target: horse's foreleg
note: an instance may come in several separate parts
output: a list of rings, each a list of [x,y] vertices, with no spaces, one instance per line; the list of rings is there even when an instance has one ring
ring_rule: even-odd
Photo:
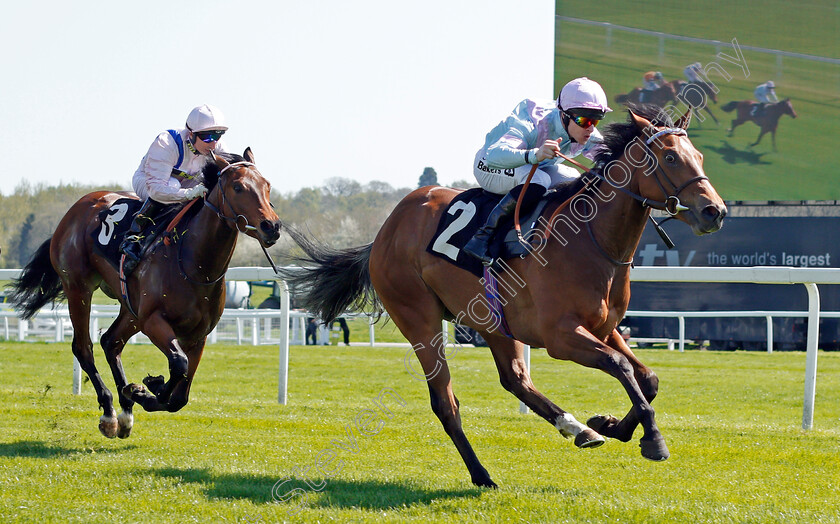
[[[736,127],[745,122],[742,120],[737,119],[733,120],[730,128],[728,131],[728,136],[732,137],[733,135],[734,137],[734,130]]]
[[[130,315],[126,309],[122,308],[116,320],[102,336],[100,340],[115,381],[116,388],[119,393],[119,402],[123,410],[117,417],[119,428],[117,436],[123,438],[129,437],[133,427],[133,411],[134,401],[125,395],[123,391],[127,383],[127,379],[121,361],[121,354],[127,341],[138,331],[136,320]]]
[[[103,414],[100,418],[99,427],[101,433],[108,438],[114,438],[118,431],[118,422],[114,407],[112,394],[106,386],[95,365],[90,334],[90,308],[92,291],[86,288],[80,287],[64,281],[64,287],[67,298],[69,314],[73,328],[72,350],[82,369],[88,376],[95,390],[99,405],[103,409]]]
[[[168,403],[171,394],[180,383],[188,379],[189,373],[189,359],[181,347],[171,327],[165,320],[160,313],[154,313],[144,322],[143,331],[150,339],[166,356],[169,363],[170,378],[156,395],[148,391],[144,386],[136,384],[129,384],[123,388],[123,394],[142,406],[147,411],[153,411],[170,410]],[[181,405],[172,411],[180,409]]]
[[[670,456],[664,439],[656,424],[654,411],[637,379],[634,367],[627,355],[621,351],[607,345],[596,338],[583,326],[574,322],[566,322],[558,326],[555,336],[547,346],[547,353],[554,358],[573,361],[582,365],[602,370],[620,381],[631,401],[635,416],[644,429],[644,434],[641,440],[642,456],[652,460],[665,460]],[[650,385],[655,385],[656,381],[651,381]]]
[[[185,351],[188,357],[189,367],[185,379],[177,383],[169,394],[167,402],[167,410],[172,412],[177,411],[188,403],[191,385],[202,355],[206,340],[206,338],[203,338],[187,347]]]
[[[657,375],[640,361],[635,355],[618,332],[614,330],[607,341],[608,345],[620,352],[626,357],[633,367],[636,380],[646,400],[651,403],[657,395],[659,381]],[[635,410],[631,408],[627,415],[621,420],[611,416],[598,415],[589,419],[586,424],[606,436],[627,442],[631,439],[635,430],[639,423]]]
[[[482,333],[490,346],[499,375],[502,386],[524,403],[537,414],[556,427],[565,438],[574,437],[575,445],[582,448],[597,447],[604,443],[605,439],[595,431],[576,420],[574,416],[558,407],[537,390],[532,382],[524,358],[524,348],[522,343],[505,337],[488,333]]]
[[[750,147],[755,147],[753,146],[759,145],[758,144],[766,133],[767,131],[762,128],[755,142],[751,144],[750,143]]]

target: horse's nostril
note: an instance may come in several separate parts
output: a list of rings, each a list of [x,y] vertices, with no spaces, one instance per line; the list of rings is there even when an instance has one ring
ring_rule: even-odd
[[[279,237],[280,224],[279,221],[274,221],[263,220],[260,225],[263,232],[272,237]]]

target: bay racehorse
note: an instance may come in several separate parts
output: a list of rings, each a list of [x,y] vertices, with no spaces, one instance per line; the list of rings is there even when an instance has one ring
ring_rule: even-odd
[[[55,300],[66,299],[73,328],[72,351],[93,385],[102,413],[98,429],[107,437],[129,437],[133,424],[133,406],[136,402],[148,411],[177,411],[187,403],[192,381],[203,352],[206,338],[217,323],[223,310],[225,295],[225,275],[240,231],[256,239],[266,248],[279,239],[280,222],[270,203],[270,184],[257,170],[249,147],[243,155],[219,155],[203,169],[204,182],[209,191],[202,205],[194,206],[178,227],[172,243],[162,244],[142,260],[126,282],[127,294],[115,293],[121,289],[118,269],[93,250],[94,232],[104,231],[100,213],[120,198],[136,197],[133,193],[100,191],[83,196],[63,217],[52,237],[43,243],[12,286],[11,302],[24,319],[30,318],[42,307]],[[116,319],[102,336],[100,342],[114,377],[122,411],[117,417],[112,395],[95,367],[89,325],[92,294],[98,287],[113,298],[119,298],[121,307]],[[168,358],[170,378],[146,376],[146,386],[128,383],[121,361],[121,355],[127,340],[141,330]]]
[[[778,102],[766,104],[761,112],[756,115],[753,114],[753,110],[759,103],[751,100],[735,101],[730,102],[721,107],[722,111],[729,112],[737,109],[736,116],[729,130],[729,136],[733,136],[735,128],[739,125],[749,121],[753,122],[760,127],[760,132],[755,142],[750,145],[751,147],[757,145],[765,134],[771,132],[773,150],[777,151],[775,137],[780,117],[786,114],[794,118],[798,117],[789,98]]]
[[[627,122],[607,125],[597,168],[584,176],[590,183],[572,201],[551,200],[542,213],[542,233],[530,238],[531,254],[506,260],[498,292],[512,337],[503,335],[497,324],[476,313],[475,303],[486,293],[478,276],[426,251],[442,216],[459,190],[432,186],[414,190],[397,205],[371,244],[343,250],[329,248],[298,231],[286,229],[305,254],[304,270],[285,276],[302,294],[303,305],[327,323],[347,309],[383,307],[413,347],[429,389],[432,408],[466,464],[473,483],[479,486],[496,486],[474,452],[462,428],[458,399],[453,392],[441,320],[455,320],[477,330],[489,344],[503,386],[582,449],[602,445],[605,436],[629,442],[638,424],[642,424],[641,454],[651,460],[664,460],[670,455],[650,404],[658,392],[658,377],[633,354],[615,327],[625,314],[630,296],[630,265],[652,207],[666,210],[701,235],[719,230],[727,209],[703,171],[703,158],[686,135],[690,111],[674,126],[666,113],[650,105],[630,110]],[[587,427],[543,396],[533,385],[525,361],[523,343],[544,348],[551,357],[599,369],[619,380],[633,405],[623,420],[608,415],[591,417]]]
[[[676,98],[685,104],[686,106],[694,108],[694,114],[701,118],[701,111],[705,111],[718,125],[718,120],[709,107],[709,100],[716,105],[718,101],[717,94],[714,86],[704,81],[690,83],[682,80],[674,80],[668,83],[673,86],[676,93]]]
[[[666,83],[658,88],[649,92],[644,92],[642,88],[637,87],[626,94],[616,95],[614,99],[616,103],[627,104],[638,104],[643,103],[648,104],[652,104],[659,107],[663,107],[670,103],[674,103],[677,99],[677,92],[671,83]],[[640,100],[644,96],[646,100]]]

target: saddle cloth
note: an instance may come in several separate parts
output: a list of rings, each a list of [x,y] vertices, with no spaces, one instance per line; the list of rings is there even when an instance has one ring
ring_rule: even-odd
[[[107,259],[114,268],[118,269],[121,255],[119,247],[132,222],[133,217],[143,204],[140,200],[128,198],[121,198],[113,203],[110,207],[100,212],[98,216],[101,226],[92,232],[94,252]],[[182,207],[178,205],[169,205],[161,214],[154,218],[154,223],[146,228],[142,234],[149,235],[155,235],[158,239],[146,251],[153,252],[162,239],[161,233],[165,230],[169,222]]]
[[[473,188],[458,195],[452,200],[443,215],[434,236],[427,247],[427,251],[436,256],[443,258],[461,268],[469,271],[479,278],[483,276],[483,266],[480,261],[462,251],[463,246],[468,242],[479,228],[483,226],[490,212],[501,199],[502,195],[490,193],[480,188]],[[514,221],[512,215],[501,223],[490,244],[489,252],[492,257],[505,260],[528,253],[531,249],[520,242],[514,228]],[[528,238],[528,232],[539,226],[538,219],[547,203],[554,200],[562,200],[570,197],[583,187],[582,179],[560,185],[556,190],[552,190],[530,211],[520,216],[521,231],[524,238]]]

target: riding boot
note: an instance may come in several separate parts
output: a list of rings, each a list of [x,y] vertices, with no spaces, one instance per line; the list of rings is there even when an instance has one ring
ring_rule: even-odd
[[[486,266],[490,266],[493,262],[493,258],[488,254],[489,244],[497,228],[502,221],[514,213],[518,197],[521,191],[512,191],[505,195],[490,213],[486,221],[485,225],[481,227],[467,243],[462,250],[466,253],[476,258]]]
[[[126,255],[123,270],[126,276],[133,272],[140,260],[143,252],[148,245],[148,239],[149,235],[142,234],[148,225],[152,224],[154,218],[165,205],[150,198],[148,198],[134,216],[132,223],[121,244],[119,250]]]

